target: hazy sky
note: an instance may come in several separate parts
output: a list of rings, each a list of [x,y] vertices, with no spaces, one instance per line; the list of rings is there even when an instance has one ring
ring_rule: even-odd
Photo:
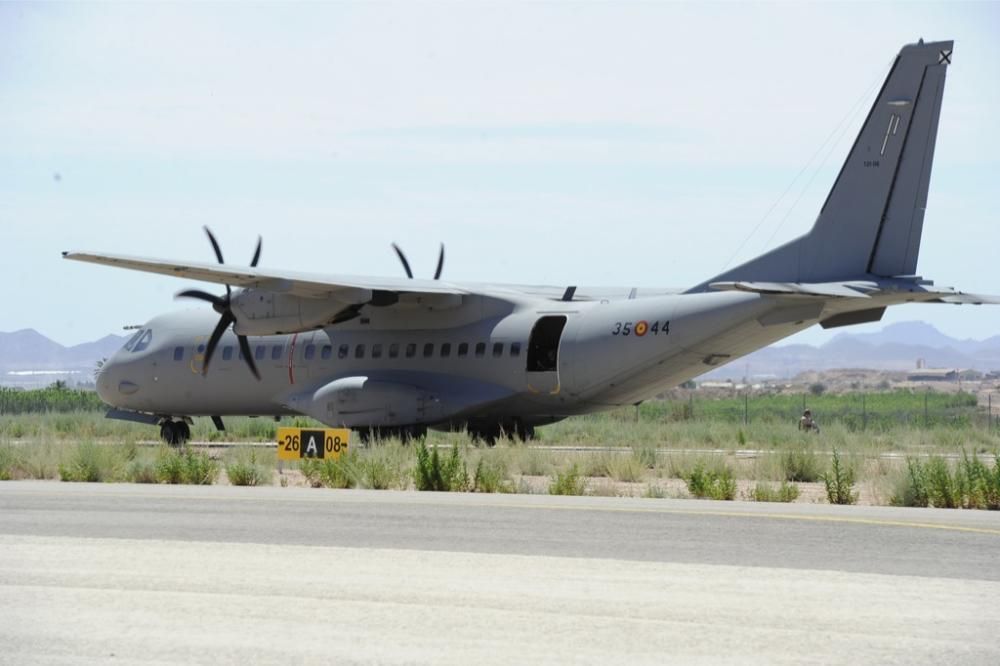
[[[0,4],[0,277],[5,285],[0,332],[32,327],[65,344],[89,340],[186,304],[172,301],[186,282],[60,260],[60,250],[81,249],[191,260],[213,259],[201,225],[214,228],[231,263],[249,261],[257,234],[264,235],[263,265],[313,271],[402,275],[389,242],[402,243],[417,273],[432,274],[439,240],[447,243],[446,279],[589,285],[690,286],[741,260],[807,231],[899,46],[920,38],[957,40],[947,83],[919,266],[921,275],[971,292],[999,293],[1000,209],[1000,4],[514,4],[493,4]],[[1000,308],[940,306],[896,307],[884,322],[923,318],[952,336],[983,337],[1000,333]],[[816,343],[832,335],[816,329],[794,339]]]

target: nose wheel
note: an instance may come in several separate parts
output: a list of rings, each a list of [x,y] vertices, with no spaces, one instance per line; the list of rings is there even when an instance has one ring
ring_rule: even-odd
[[[166,420],[161,423],[160,428],[160,436],[163,441],[171,446],[179,446],[190,440],[191,434],[189,425],[183,421],[178,421]]]

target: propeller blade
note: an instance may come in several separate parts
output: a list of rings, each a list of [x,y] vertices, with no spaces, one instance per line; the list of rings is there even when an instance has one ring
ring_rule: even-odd
[[[212,357],[219,341],[227,328],[235,319],[227,309],[222,315],[211,336],[206,348],[202,374],[206,375]]]
[[[175,295],[175,298],[179,298],[183,297],[188,298],[193,298],[209,302],[216,308],[224,308],[226,305],[225,300],[222,298],[206,292],[198,290],[186,290],[180,292]]]
[[[413,279],[413,274],[409,264],[403,252],[397,244],[392,243],[392,247],[403,265],[408,278]]]
[[[258,235],[258,240],[254,254],[250,264],[251,267],[256,267],[259,261],[261,255],[262,245],[262,237]]]
[[[210,241],[213,248],[219,264],[225,264],[223,257],[220,247],[215,237],[211,231],[206,225],[203,228],[207,235]]]
[[[438,261],[435,273],[434,274],[434,280],[438,280],[442,273],[445,255],[444,243],[441,243],[440,248]]]
[[[207,226],[203,226],[204,229],[210,241],[219,264],[224,264],[224,261],[221,249],[215,237],[211,231]],[[227,291],[227,304],[231,296],[231,288],[227,283],[226,287]]]
[[[250,347],[246,336],[242,335],[238,335],[239,346],[245,360],[255,378],[259,381],[261,378],[252,355]]]

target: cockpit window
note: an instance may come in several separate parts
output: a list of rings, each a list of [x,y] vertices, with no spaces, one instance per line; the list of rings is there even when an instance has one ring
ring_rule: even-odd
[[[131,351],[133,347],[138,340],[143,334],[144,332],[143,330],[139,330],[125,343],[123,348],[126,350]]]
[[[149,347],[152,337],[152,333],[151,329],[146,329],[134,344],[131,351],[136,352],[142,351]]]

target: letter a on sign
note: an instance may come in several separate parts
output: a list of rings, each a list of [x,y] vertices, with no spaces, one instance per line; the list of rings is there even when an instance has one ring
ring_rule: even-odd
[[[323,446],[324,440],[324,432],[320,430],[302,430],[302,448],[301,455],[305,458],[320,458],[324,457],[324,450]]]

